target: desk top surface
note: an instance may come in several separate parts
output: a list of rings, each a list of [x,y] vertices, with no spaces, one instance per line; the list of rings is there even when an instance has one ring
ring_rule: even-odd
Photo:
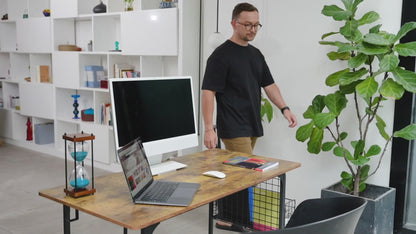
[[[115,173],[95,178],[95,187],[97,191],[94,195],[77,198],[68,197],[64,192],[64,186],[44,190],[39,192],[40,196],[47,198],[62,204],[133,230],[141,229],[194,209],[239,191],[283,174],[300,166],[300,163],[258,156],[215,149],[192,154],[176,158],[173,160],[189,165],[186,168],[173,172],[163,174],[153,177],[156,179],[162,179],[187,182],[200,183],[201,187],[197,192],[191,204],[187,207],[144,205],[134,204],[130,195],[128,189],[123,173]],[[274,161],[279,161],[279,166],[263,172],[223,164],[222,162],[226,160],[240,155],[250,157]],[[222,171],[227,175],[225,179],[220,179],[204,176],[202,173],[209,170]]]

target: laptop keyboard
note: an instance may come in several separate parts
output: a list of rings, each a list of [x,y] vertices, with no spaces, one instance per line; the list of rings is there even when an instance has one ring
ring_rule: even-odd
[[[155,181],[155,183],[149,192],[146,193],[146,194],[140,199],[144,201],[159,202],[166,202],[170,197],[177,187],[178,187],[179,183],[171,182],[166,183],[158,181]]]

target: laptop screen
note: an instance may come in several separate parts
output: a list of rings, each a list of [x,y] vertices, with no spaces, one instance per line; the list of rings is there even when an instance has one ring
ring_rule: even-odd
[[[118,156],[120,160],[121,165],[126,178],[130,192],[133,198],[138,196],[153,182],[153,178],[149,164],[142,144],[140,139],[136,139],[123,147],[118,150]]]

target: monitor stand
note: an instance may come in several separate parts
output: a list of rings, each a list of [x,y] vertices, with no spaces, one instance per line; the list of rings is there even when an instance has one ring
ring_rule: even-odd
[[[187,167],[187,165],[185,164],[170,160],[171,161],[166,161],[164,162],[151,165],[151,169],[152,173],[153,176],[169,172],[181,169]]]

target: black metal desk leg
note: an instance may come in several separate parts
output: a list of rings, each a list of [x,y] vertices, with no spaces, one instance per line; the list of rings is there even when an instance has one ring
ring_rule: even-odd
[[[214,204],[215,203],[211,202],[209,204],[209,225],[208,223],[209,227],[208,225],[209,229],[208,232],[209,234],[213,234],[213,212]]]
[[[141,234],[152,234],[153,232],[160,223],[155,223],[157,224],[154,224],[145,228],[141,230]]]
[[[283,229],[285,226],[285,214],[286,207],[285,200],[285,193],[286,187],[285,189],[286,181],[286,174],[283,174],[279,176],[280,186],[280,197],[279,216],[279,229]]]
[[[64,230],[63,229],[64,233],[65,234],[70,234],[70,221],[71,223],[70,216],[70,207],[69,207],[65,205],[63,205],[63,222],[64,228],[63,226]]]

